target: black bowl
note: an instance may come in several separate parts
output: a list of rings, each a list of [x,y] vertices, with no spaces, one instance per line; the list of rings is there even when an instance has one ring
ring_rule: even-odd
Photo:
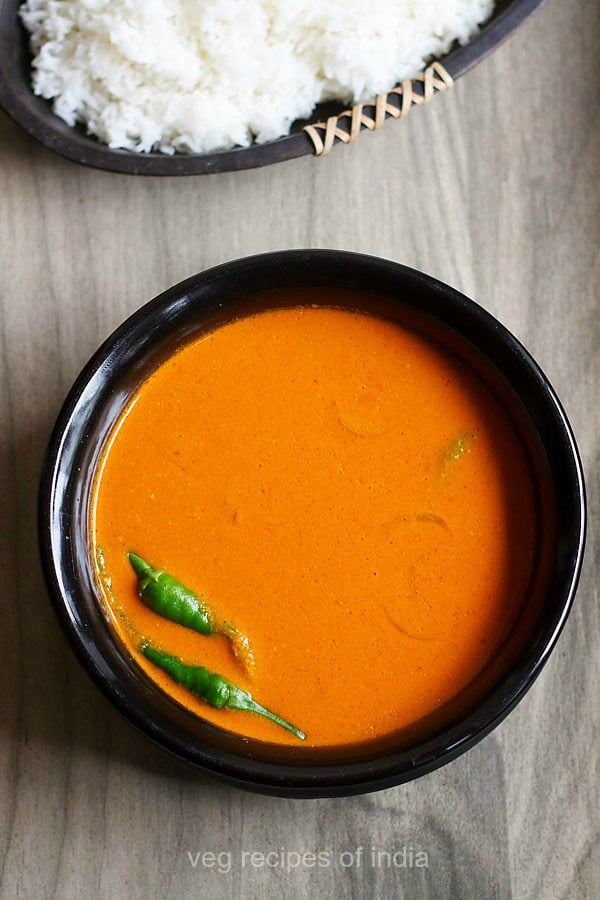
[[[471,747],[504,718],[535,680],[559,636],[573,600],[583,554],[585,523],[584,483],[576,446],[568,421],[547,379],[519,342],[494,318],[460,293],[419,272],[385,260],[351,253],[307,250],[267,254],[228,263],[181,282],[137,311],[104,343],[84,369],[69,394],[51,436],[40,489],[39,520],[41,555],[49,592],[59,618],[78,657],[98,686],[132,724],[167,750],[202,773],[260,792],[296,797],[335,796],[374,790],[402,783],[435,769]],[[502,403],[518,431],[528,458],[538,506],[539,553],[522,620],[479,678],[437,714],[383,742],[320,751],[279,746],[240,738],[201,721],[166,696],[133,662],[112,629],[99,602],[89,547],[89,506],[93,476],[104,441],[131,394],[158,363],[191,337],[239,316],[283,304],[272,288],[305,289],[307,304],[316,302],[311,288],[326,286],[346,290],[340,304],[412,325],[441,341],[475,370]]]
[[[290,135],[271,142],[212,153],[170,156],[159,153],[138,154],[127,150],[112,149],[102,144],[80,127],[70,127],[54,114],[48,102],[34,96],[30,84],[30,57],[27,34],[21,25],[17,13],[22,0],[0,0],[0,105],[12,119],[48,148],[67,158],[83,165],[121,173],[143,175],[180,175],[203,174],[254,168],[314,153],[314,145],[302,129],[306,122],[296,122]],[[468,45],[454,49],[440,60],[453,79],[460,77],[496,48],[541,4],[544,0],[499,0],[492,18]],[[315,110],[310,122],[322,121],[330,114],[340,112],[343,107],[329,104]]]

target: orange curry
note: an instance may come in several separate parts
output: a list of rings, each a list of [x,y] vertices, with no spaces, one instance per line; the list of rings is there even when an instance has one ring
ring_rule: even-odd
[[[111,620],[136,663],[166,692],[197,715],[235,733],[278,743],[299,744],[294,736],[252,713],[214,709],[174,682],[139,652],[142,639],[190,664],[204,666],[223,675],[306,733],[305,745],[319,747],[360,742],[388,735],[435,711],[471,681],[498,647],[522,605],[531,571],[535,536],[534,502],[526,456],[505,412],[472,371],[435,341],[377,317],[332,308],[294,307],[241,318],[189,343],[157,368],[132,398],[113,430],[95,477],[90,539],[99,556],[98,581]],[[157,615],[142,604],[126,552],[134,551],[204,596],[217,617],[234,622],[249,638],[256,665],[248,674],[223,636],[205,637]]]

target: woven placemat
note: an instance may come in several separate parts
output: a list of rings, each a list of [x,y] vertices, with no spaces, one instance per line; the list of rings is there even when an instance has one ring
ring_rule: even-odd
[[[454,84],[454,80],[441,63],[436,60],[420,74],[403,82],[391,90],[366,103],[357,104],[337,115],[331,116],[325,121],[308,125],[303,128],[314,145],[316,157],[327,155],[336,143],[350,144],[355,141],[363,129],[373,131],[379,129],[387,118],[399,119],[405,117],[414,106],[420,106],[430,101],[436,93],[448,90]]]

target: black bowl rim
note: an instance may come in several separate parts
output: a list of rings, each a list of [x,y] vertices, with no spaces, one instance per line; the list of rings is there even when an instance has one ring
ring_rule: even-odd
[[[453,288],[422,272],[382,258],[338,250],[289,250],[246,257],[216,266],[174,285],[137,310],[112,332],[84,367],[68,393],[51,434],[42,469],[38,501],[38,532],[41,561],[48,592],[61,626],[84,669],[127,721],[173,756],[204,775],[260,793],[297,798],[334,797],[379,790],[410,781],[446,764],[476,744],[505,718],[531,687],[552,652],[572,607],[582,565],[586,530],[586,503],[583,471],[573,432],[558,398],[544,373],[520,342],[489,312]],[[62,589],[53,549],[53,526],[52,509],[59,490],[57,484],[61,468],[61,450],[79,401],[88,383],[119,344],[135,330],[152,331],[155,317],[194,300],[193,292],[215,282],[232,283],[250,271],[263,268],[276,276],[278,267],[303,266],[307,269],[324,261],[340,271],[347,267],[361,267],[364,273],[384,272],[407,285],[423,285],[462,315],[469,315],[483,334],[506,348],[538,390],[556,425],[556,437],[569,460],[564,475],[572,498],[573,534],[564,555],[568,557],[563,580],[566,584],[554,615],[539,628],[544,640],[536,653],[530,652],[519,667],[513,667],[465,716],[418,746],[369,762],[313,766],[290,766],[258,761],[210,746],[210,760],[194,758],[187,747],[140,713],[133,698],[114,688],[97,667],[94,636],[77,627]],[[76,581],[70,586],[77,593]]]
[[[46,147],[65,158],[85,166],[118,173],[136,175],[175,176],[207,174],[256,168],[314,153],[314,147],[306,132],[300,131],[267,143],[209,153],[171,156],[158,153],[139,154],[126,150],[112,149],[100,143],[94,138],[64,126],[44,100],[32,107],[22,99],[20,88],[6,74],[7,63],[2,60],[9,55],[0,51],[0,105],[11,119]],[[467,45],[457,47],[439,60],[455,81],[499,47],[545,0],[511,0],[505,8],[496,13],[493,17]],[[16,5],[10,0],[0,0],[0,18],[4,8],[6,13]],[[309,121],[314,122],[319,120],[318,110]],[[31,101],[31,88],[27,83],[28,97]]]

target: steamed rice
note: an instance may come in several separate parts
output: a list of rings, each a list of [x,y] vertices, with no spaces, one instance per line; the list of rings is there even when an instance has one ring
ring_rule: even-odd
[[[444,54],[456,40],[465,44],[493,10],[493,0],[268,0],[29,0],[20,8],[23,21],[32,35],[34,93],[53,101],[53,109],[68,125],[84,122],[89,132],[111,147],[140,151],[203,152],[274,139],[287,133],[295,119],[308,117],[317,103],[335,98],[347,103],[367,100],[420,71],[430,57]]]

